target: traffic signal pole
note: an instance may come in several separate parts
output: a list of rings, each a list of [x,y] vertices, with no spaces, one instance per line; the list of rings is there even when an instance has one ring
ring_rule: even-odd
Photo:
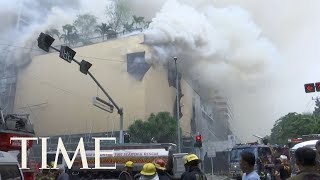
[[[120,115],[120,130],[119,139],[119,143],[124,143],[123,128],[123,108],[120,108],[111,97],[102,86],[89,70],[88,70],[87,74],[89,74],[89,75],[102,91],[108,98],[111,102],[114,107],[118,110],[118,114]],[[71,60],[78,64],[80,67],[81,63],[80,62],[73,58]],[[55,50],[55,51],[60,52],[60,50],[52,46],[49,47]]]

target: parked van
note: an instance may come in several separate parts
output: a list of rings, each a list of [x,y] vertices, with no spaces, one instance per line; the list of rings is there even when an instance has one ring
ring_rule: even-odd
[[[19,164],[17,160],[8,153],[6,152],[0,151],[0,180],[24,180],[24,178],[22,172],[19,168]]]

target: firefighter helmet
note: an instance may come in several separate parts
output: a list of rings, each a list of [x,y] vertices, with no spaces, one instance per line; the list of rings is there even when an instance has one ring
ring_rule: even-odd
[[[132,161],[128,161],[125,163],[125,167],[132,168],[134,167],[134,163]]]
[[[165,166],[166,164],[164,160],[162,159],[156,159],[154,163],[157,169],[164,170],[166,170]]]
[[[154,176],[152,175],[156,174],[156,168],[154,164],[152,163],[146,163],[143,167],[142,171],[141,172],[142,175],[150,176]]]
[[[197,161],[198,163],[202,161],[198,158],[198,156],[194,154],[190,154],[186,156],[185,159],[184,164],[186,165],[191,162]]]

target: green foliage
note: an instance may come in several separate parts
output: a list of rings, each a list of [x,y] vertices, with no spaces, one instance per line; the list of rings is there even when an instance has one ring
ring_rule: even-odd
[[[105,33],[106,35],[111,28],[111,25],[107,25],[106,23],[101,23],[101,25],[97,25],[96,28],[95,32],[99,33],[100,34],[101,34],[103,41],[104,39]]]
[[[313,114],[316,116],[320,116],[320,102],[318,98],[315,102],[315,106],[316,106],[314,109]]]
[[[273,143],[282,144],[286,144],[290,138],[295,138],[299,137],[303,135],[312,134],[319,134],[320,132],[320,116],[310,115],[312,114],[307,114],[289,113],[276,121],[271,131],[271,142]]]
[[[129,127],[129,133],[131,136],[131,142],[140,143],[150,143],[152,138],[154,137],[158,143],[172,143],[176,142],[177,128],[177,123],[175,119],[171,116],[169,112],[159,112],[157,115],[151,114],[147,121],[137,120],[131,125]]]
[[[60,38],[60,34],[59,30],[55,29],[56,28],[52,28],[50,29],[45,31],[45,33],[50,35],[51,36],[58,36],[56,37]]]
[[[64,39],[64,42],[69,45],[73,45],[77,43],[78,41],[79,43],[80,38],[78,34],[77,35],[77,30],[74,25],[69,24],[67,24],[63,26],[62,27],[64,34],[63,33],[60,37],[60,39]]]
[[[141,17],[133,15],[133,21],[135,24],[137,29],[138,28],[140,28],[138,27],[142,25],[140,24],[144,24],[144,17]]]
[[[116,0],[106,7],[106,12],[107,18],[112,26],[112,28],[115,32],[119,32],[120,31],[122,27],[120,26],[131,21],[131,11],[128,5],[128,4],[127,0]]]
[[[133,23],[134,25],[133,21],[131,24],[127,23],[123,24],[123,27],[126,32],[132,32],[133,30]]]
[[[73,24],[76,28],[76,29],[80,31],[80,33],[86,41],[90,35],[93,34],[97,20],[97,18],[95,16],[88,13],[85,14],[82,14],[77,16],[77,18],[74,22]]]

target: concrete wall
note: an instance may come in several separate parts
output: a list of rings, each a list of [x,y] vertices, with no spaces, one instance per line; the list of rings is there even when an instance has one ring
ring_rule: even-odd
[[[92,105],[92,97],[98,94],[102,99],[107,99],[97,87],[90,77],[84,75],[79,72],[79,67],[74,63],[70,64],[59,58],[57,53],[51,53],[45,55],[34,57],[31,64],[19,73],[17,87],[15,107],[15,111],[19,113],[30,113],[38,136],[83,133],[90,132],[119,131],[119,117],[116,111],[111,114],[103,111],[97,108]],[[145,119],[152,113],[156,113],[162,111],[168,111],[172,114],[175,96],[175,89],[168,86],[167,74],[167,70],[162,67],[151,67],[144,77],[142,81],[138,81],[133,78],[127,73],[126,58],[127,53],[140,52],[145,51],[147,56],[149,52],[149,47],[143,44],[143,35],[138,35],[83,47],[74,49],[77,53],[75,57],[78,60],[85,59],[93,64],[90,70],[102,84],[118,105],[124,108],[124,128],[126,128],[137,119]],[[192,110],[192,89],[182,80],[182,90],[185,95],[183,98],[184,105],[183,110],[182,126],[184,131],[190,132],[190,122]]]

